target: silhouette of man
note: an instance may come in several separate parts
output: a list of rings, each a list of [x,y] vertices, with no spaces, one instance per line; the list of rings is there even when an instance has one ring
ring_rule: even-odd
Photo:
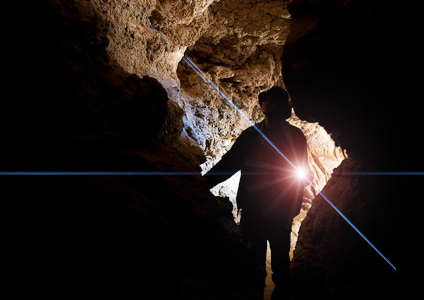
[[[271,254],[272,279],[275,285],[272,299],[287,299],[288,295],[290,275],[290,260],[289,255],[292,220],[300,212],[304,187],[308,184],[308,180],[299,178],[295,168],[302,168],[310,175],[308,163],[306,139],[300,129],[293,126],[285,120],[290,117],[291,109],[288,100],[288,94],[284,89],[275,86],[269,90],[259,94],[259,102],[265,117],[263,121],[255,125],[259,132],[253,126],[242,132],[229,151],[222,158],[206,175],[207,181],[210,188],[227,179],[235,173],[240,170],[241,174],[237,198],[237,206],[241,211],[240,227],[245,238],[251,242],[252,248],[264,271],[260,284],[262,291],[265,286],[265,269],[267,240],[270,244]]]

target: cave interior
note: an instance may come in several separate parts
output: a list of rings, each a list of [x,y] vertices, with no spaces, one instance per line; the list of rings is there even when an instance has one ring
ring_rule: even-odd
[[[41,295],[46,298],[86,295],[149,299],[151,294],[160,299],[254,299],[250,288],[257,275],[257,267],[233,217],[233,206],[227,198],[214,196],[205,187],[200,167],[206,160],[204,149],[182,142],[180,136],[185,130],[183,106],[172,100],[172,89],[165,85],[166,79],[131,72],[109,53],[109,34],[101,30],[108,26],[106,3],[115,3],[120,1],[60,1],[40,0],[27,2],[21,10],[8,3],[8,11],[16,11],[21,24],[7,27],[4,94],[1,106],[2,138],[0,172],[123,171],[170,172],[176,175],[128,176],[0,176],[6,222],[4,239],[6,276],[15,295]],[[325,295],[327,299],[422,299],[419,283],[422,261],[419,240],[423,228],[418,215],[422,207],[422,175],[348,176],[343,172],[420,172],[424,170],[419,143],[422,132],[419,92],[420,55],[417,11],[406,4],[358,0],[318,1],[287,1],[292,23],[281,59],[283,81],[296,105],[296,116],[311,123],[318,122],[346,152],[348,158],[336,169],[323,190],[366,235],[396,266],[395,271],[317,195],[299,233],[299,248],[293,259],[293,268],[299,275],[297,300]],[[159,10],[151,17],[157,27],[166,31],[165,21]],[[198,63],[203,58],[194,56],[204,48],[192,46],[190,53]],[[239,82],[226,79],[221,82],[237,90]],[[157,5],[173,7],[170,1],[158,1]],[[101,17],[93,6],[106,7]],[[236,2],[220,0],[210,6]],[[182,8],[191,1],[179,1]],[[230,47],[232,40],[228,39],[223,46]],[[119,8],[126,17],[123,4]],[[213,69],[213,59],[207,65]],[[187,171],[191,175],[177,175]]]

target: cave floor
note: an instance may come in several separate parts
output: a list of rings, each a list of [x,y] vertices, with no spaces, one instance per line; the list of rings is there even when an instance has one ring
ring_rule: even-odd
[[[266,262],[266,266],[267,276],[265,281],[266,285],[264,291],[264,300],[270,300],[271,298],[272,292],[274,288],[274,284],[271,277],[272,274],[270,262],[271,256],[269,243],[268,242],[267,247]]]

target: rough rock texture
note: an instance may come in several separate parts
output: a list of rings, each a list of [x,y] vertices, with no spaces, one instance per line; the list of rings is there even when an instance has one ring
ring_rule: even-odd
[[[100,24],[101,30],[107,32],[108,45],[107,51],[111,58],[127,71],[142,76],[148,75],[157,79],[166,89],[172,100],[179,104],[184,110],[184,126],[183,138],[201,148],[212,161],[221,156],[242,130],[249,126],[246,118],[255,121],[261,118],[256,101],[258,93],[274,85],[282,85],[281,70],[281,57],[285,40],[288,34],[289,16],[284,4],[279,2],[257,1],[132,1],[130,6],[124,1],[92,1],[92,5],[104,21]],[[245,117],[228,108],[221,98],[181,59],[183,55],[193,60],[208,79],[212,80],[241,110]]]
[[[216,94],[211,93],[210,88],[191,70],[186,65],[181,64],[178,71],[182,84],[183,95],[195,97],[195,101],[192,105],[190,123],[193,132],[190,136],[198,143],[212,161],[216,160],[230,146],[241,131],[250,125],[246,119],[256,122],[262,118],[257,102],[258,93],[267,89],[274,85],[282,85],[281,70],[281,57],[285,40],[288,34],[289,23],[288,19],[289,15],[283,3],[264,1],[221,1],[211,6],[211,12],[210,27],[195,44],[188,49],[187,55],[193,59],[237,106],[241,112],[231,111]],[[213,125],[208,131],[202,128],[197,129],[196,122]],[[208,169],[208,164],[204,167]]]
[[[191,58],[203,71],[202,75],[216,83],[250,120],[256,122],[262,118],[256,102],[257,94],[273,85],[287,86],[296,107],[296,114],[301,120],[293,119],[309,138],[311,161],[318,190],[330,179],[323,191],[399,269],[396,273],[319,197],[310,201],[317,191],[310,190],[305,194],[312,209],[302,224],[292,269],[300,280],[295,284],[299,300],[319,294],[331,299],[370,299],[397,294],[396,287],[409,299],[418,298],[415,277],[421,261],[417,239],[421,234],[422,224],[410,215],[420,211],[422,177],[385,176],[381,177],[349,176],[346,171],[406,171],[423,170],[419,148],[415,146],[421,126],[415,105],[417,83],[409,67],[419,70],[413,39],[404,37],[405,32],[414,32],[414,8],[398,11],[399,6],[367,0],[313,1],[188,1],[131,1],[105,0],[41,1],[27,1],[19,16],[20,28],[8,26],[4,60],[6,100],[1,103],[2,139],[0,171],[113,171],[190,172],[190,176],[0,176],[8,228],[5,245],[11,266],[7,270],[17,290],[54,298],[89,293],[96,297],[116,292],[118,298],[155,296],[164,299],[254,299],[253,282],[259,271],[233,219],[233,208],[227,199],[213,196],[203,186],[201,174],[230,147],[240,132],[249,125],[241,113],[229,107],[188,67],[182,56]],[[5,11],[17,11],[13,4],[5,4]],[[169,45],[149,24],[161,32]]]

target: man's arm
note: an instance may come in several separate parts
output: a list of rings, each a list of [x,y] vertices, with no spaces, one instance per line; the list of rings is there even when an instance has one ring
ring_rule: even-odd
[[[240,170],[242,166],[243,162],[243,154],[246,150],[244,146],[242,133],[232,146],[222,157],[220,161],[216,164],[204,175],[207,181],[208,188],[210,189],[222,182],[226,180]]]

